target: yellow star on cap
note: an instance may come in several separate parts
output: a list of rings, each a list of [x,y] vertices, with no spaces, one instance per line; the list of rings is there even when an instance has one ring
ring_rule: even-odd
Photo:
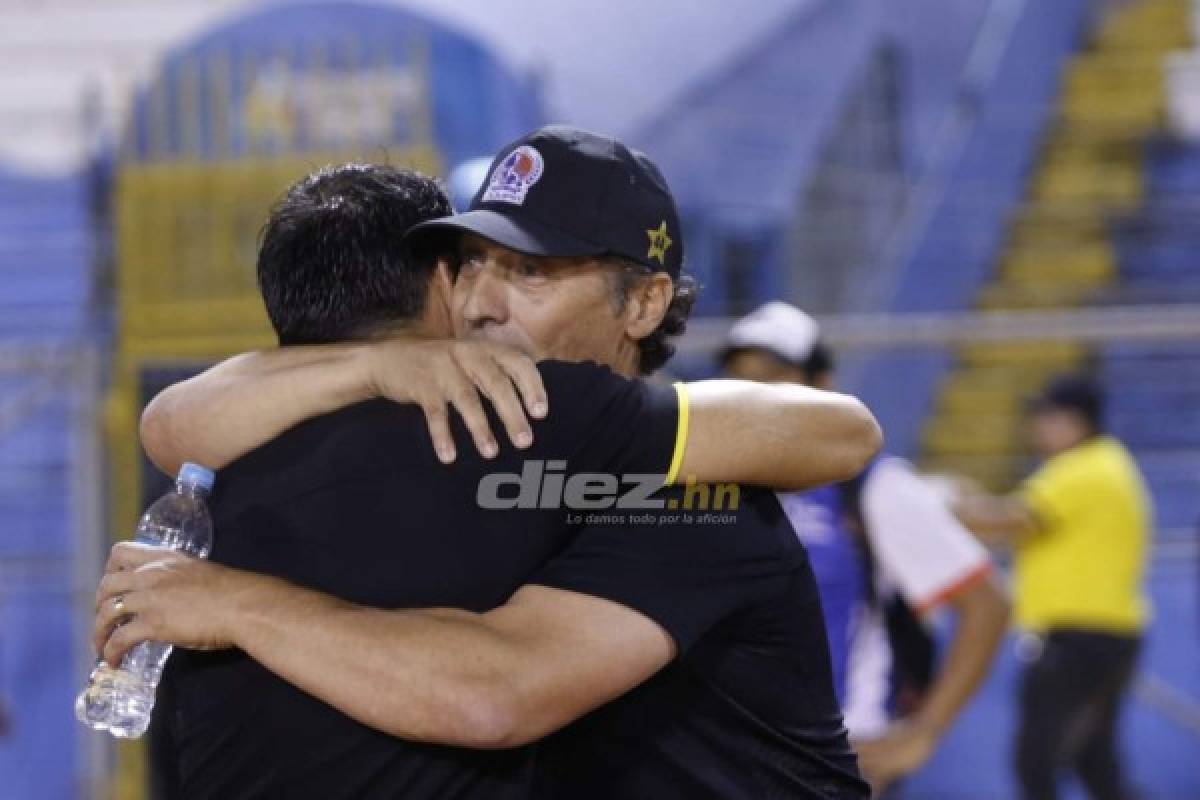
[[[672,246],[673,240],[668,236],[667,229],[667,225],[665,219],[657,229],[647,229],[646,233],[649,239],[650,245],[647,255],[647,259],[657,259],[661,264],[665,266],[665,258],[667,250]]]

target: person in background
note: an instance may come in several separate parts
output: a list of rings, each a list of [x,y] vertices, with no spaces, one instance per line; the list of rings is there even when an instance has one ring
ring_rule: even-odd
[[[1030,405],[1029,428],[1032,446],[1044,462],[1013,496],[995,497],[977,490],[966,492],[957,505],[960,519],[986,542],[1012,548],[1014,555],[1016,621],[1024,633],[1021,652],[1026,663],[1020,686],[1020,719],[1015,745],[1016,771],[1024,797],[1039,800],[1057,797],[1057,777],[1066,770],[1075,771],[1093,798],[1112,800],[1131,797],[1117,752],[1117,731],[1122,701],[1130,685],[1150,609],[1143,590],[1146,555],[1152,528],[1152,510],[1140,471],[1124,445],[1103,431],[1103,394],[1084,377],[1064,376],[1053,380]]]
[[[853,481],[805,492],[780,494],[781,503],[810,554],[824,611],[837,692],[865,774],[878,791],[924,764],[951,723],[985,678],[1008,623],[1008,598],[995,579],[989,554],[955,518],[937,491],[900,458],[882,457]],[[773,301],[734,324],[721,357],[725,372],[732,378],[829,388],[834,380],[834,356],[821,339],[819,326],[809,315],[785,303]],[[925,626],[929,617],[942,607],[951,610],[958,622],[945,659],[936,668],[933,638]]]

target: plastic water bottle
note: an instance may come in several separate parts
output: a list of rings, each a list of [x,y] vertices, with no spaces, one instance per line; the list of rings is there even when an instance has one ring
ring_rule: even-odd
[[[75,708],[77,719],[95,730],[106,731],[119,738],[137,738],[148,729],[157,686],[172,645],[158,642],[144,642],[128,652],[116,669],[99,660],[91,673],[87,687],[78,696]],[[150,506],[139,522],[136,533],[137,542],[204,558],[210,553],[213,539],[213,525],[205,500],[212,488],[215,473],[205,467],[189,463],[183,465],[173,489]]]

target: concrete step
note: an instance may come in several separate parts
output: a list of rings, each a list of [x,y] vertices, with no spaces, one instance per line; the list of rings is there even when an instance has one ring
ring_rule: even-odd
[[[1165,83],[1164,58],[1170,48],[1145,50],[1095,51],[1074,58],[1066,69],[1063,82],[1062,99],[1067,102],[1086,98],[1107,99],[1111,102],[1147,99],[1155,94],[1162,103]]]
[[[1001,261],[1000,276],[1003,282],[1021,285],[1074,284],[1089,286],[1103,285],[1112,281],[1118,275],[1114,250],[1106,240],[1086,242],[1010,246]]]
[[[1165,104],[1161,98],[1141,97],[1125,98],[1127,102],[1118,103],[1106,102],[1101,98],[1088,96],[1060,104],[1058,118],[1062,123],[1070,126],[1095,128],[1099,130],[1118,131],[1127,136],[1146,136],[1165,125]]]
[[[1192,5],[1186,0],[1141,0],[1112,14],[1093,39],[1093,49],[1103,51],[1138,50],[1142,49],[1165,50],[1185,48],[1192,44]]]
[[[1066,163],[1062,164],[1048,164],[1038,171],[1033,180],[1031,196],[1034,201],[1054,202],[1092,202],[1111,209],[1135,209],[1143,200],[1143,174],[1139,164]]]
[[[1039,159],[1039,168],[1052,168],[1077,165],[1107,165],[1114,164],[1131,165],[1139,169],[1144,158],[1144,142],[1139,138],[1130,138],[1123,135],[1082,137],[1077,130],[1066,126],[1060,126],[1057,133],[1043,146]]]
[[[995,457],[1012,456],[1023,452],[1025,439],[1024,424],[1018,417],[995,417],[977,414],[941,415],[932,420],[924,432],[924,451],[927,456],[940,458],[951,456]]]
[[[1088,348],[1074,343],[1055,341],[1039,342],[1010,342],[966,345],[959,350],[962,364],[973,367],[1010,366],[1035,366],[1039,369],[1070,369],[1078,366],[1088,354]]]
[[[1024,401],[1042,385],[1053,370],[1032,371],[1024,368],[961,368],[953,372],[943,381],[938,395],[937,412],[957,413],[977,412],[1001,416],[1011,416],[1021,413]]]
[[[1108,232],[1107,221],[1104,214],[1092,203],[1046,203],[1026,202],[1012,217],[1009,227],[1008,239],[1010,247],[1032,246],[1043,243],[1080,243],[1087,244],[1099,241],[1107,242]]]
[[[1051,310],[1061,308],[1075,308],[1088,302],[1103,292],[1103,288],[1073,284],[1024,285],[1009,283],[995,283],[983,288],[977,300],[977,307],[981,310],[991,311],[1014,310]]]

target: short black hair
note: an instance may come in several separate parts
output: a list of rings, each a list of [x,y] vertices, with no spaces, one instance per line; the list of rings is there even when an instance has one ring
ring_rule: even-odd
[[[422,249],[406,248],[402,237],[412,225],[453,213],[447,194],[436,180],[414,171],[386,165],[353,163],[322,168],[294,184],[274,208],[261,234],[257,265],[258,285],[280,345],[320,344],[364,338],[389,327],[416,319],[424,310],[429,284],[441,249],[438,240],[430,238]]]
[[[806,383],[814,384],[823,376],[832,374],[836,365],[836,360],[832,351],[822,340],[818,340],[813,346],[808,356],[798,364],[773,348],[757,345],[731,346],[719,351],[718,358],[721,366],[727,369],[732,358],[742,352],[753,351],[765,353],[782,364],[802,370]]]
[[[807,359],[800,365],[809,383],[813,383],[823,376],[832,373],[835,368],[836,361],[832,351],[823,341],[818,340],[814,345]]]
[[[1054,377],[1041,392],[1027,403],[1028,412],[1035,413],[1054,410],[1060,410],[1075,413],[1085,421],[1093,433],[1102,432],[1104,427],[1105,405],[1105,398],[1103,390],[1089,375],[1065,374]]]

